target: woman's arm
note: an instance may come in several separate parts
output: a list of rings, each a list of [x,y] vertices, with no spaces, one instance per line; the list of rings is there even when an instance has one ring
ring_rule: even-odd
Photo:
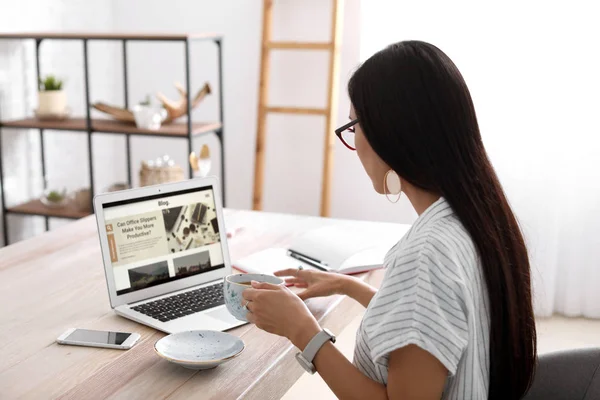
[[[357,369],[331,342],[326,342],[317,353],[313,362],[319,374],[338,398],[343,400],[350,399],[367,399],[371,400],[388,399],[386,387],[383,385],[369,378]],[[315,323],[298,332],[298,335],[291,340],[294,345],[300,349],[304,349],[308,343],[321,329],[318,324]]]
[[[446,378],[447,372],[441,363],[425,350],[411,345],[389,351],[388,387],[371,379],[362,373],[339,352],[332,343],[328,341],[317,353],[313,362],[320,375],[336,395],[341,399],[400,399],[404,400],[417,399],[439,399]],[[299,350],[304,350],[309,342],[322,329],[303,301],[284,286],[265,283],[252,282],[252,288],[244,291],[242,295],[248,310],[248,320],[259,328],[278,335],[287,337]],[[357,288],[362,285],[350,284],[350,288]],[[363,296],[367,291],[363,288],[359,293]]]
[[[388,385],[385,386],[371,379],[358,370],[331,342],[326,342],[317,353],[313,362],[319,374],[336,396],[341,400],[364,399],[375,400],[382,399],[399,399],[403,400],[420,399],[440,399],[448,371],[436,358],[426,351],[414,345],[409,345],[391,352],[389,357],[388,374]],[[298,331],[298,335],[291,340],[294,345],[300,349],[304,349],[308,343],[321,329],[317,323]]]
[[[339,293],[344,294],[352,298],[358,302],[366,308],[367,308],[371,300],[377,291],[374,287],[358,279],[351,276],[345,275],[340,275],[339,280],[340,290],[339,288]]]

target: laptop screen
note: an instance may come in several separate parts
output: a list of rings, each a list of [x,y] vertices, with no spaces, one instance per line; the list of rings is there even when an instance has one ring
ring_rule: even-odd
[[[220,240],[219,229],[212,186],[164,194],[104,204],[104,218],[117,296],[214,270],[224,267],[222,244]]]

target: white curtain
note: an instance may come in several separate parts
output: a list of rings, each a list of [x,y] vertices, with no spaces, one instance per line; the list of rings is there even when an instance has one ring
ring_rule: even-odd
[[[600,317],[600,28],[596,3],[592,1],[551,2],[547,1],[504,1],[495,5],[479,1],[399,1],[370,0],[361,2],[361,55],[363,59],[391,42],[411,39],[424,40],[441,48],[459,67],[471,91],[486,147],[524,232],[529,248],[534,280],[535,311],[538,316],[547,316],[556,312],[571,316]]]

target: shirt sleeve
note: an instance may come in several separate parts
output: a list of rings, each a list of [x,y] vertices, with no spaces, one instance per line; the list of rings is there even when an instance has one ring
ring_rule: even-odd
[[[386,364],[390,353],[400,348],[413,344],[428,352],[438,359],[448,370],[451,375],[456,374],[458,364],[466,348],[468,341],[468,325],[464,297],[464,285],[460,285],[460,279],[458,275],[453,276],[453,268],[449,267],[447,261],[424,247],[414,259],[403,262],[399,261],[389,269],[381,288],[367,314],[365,321],[365,329],[369,340],[371,356],[375,363]]]

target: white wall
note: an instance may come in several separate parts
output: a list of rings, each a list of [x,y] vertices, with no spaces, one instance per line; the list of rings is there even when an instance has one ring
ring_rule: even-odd
[[[169,3],[169,12],[165,14],[164,1],[148,0],[143,8],[135,1],[114,3],[115,30],[195,32],[199,31],[220,32],[224,37],[225,122],[228,206],[236,208],[251,208],[253,183],[262,13],[262,1],[242,1],[174,0]],[[317,215],[319,211],[323,151],[324,117],[271,115],[268,120],[264,209],[268,211],[278,211]],[[333,217],[401,221],[410,222],[415,216],[406,202],[393,205],[374,192],[355,154],[336,144],[332,200]],[[274,52],[271,70],[270,104],[323,107],[326,101],[327,58],[325,53],[307,52]],[[135,45],[131,52],[132,70],[132,99],[139,99],[147,92],[162,90],[175,97],[171,81],[183,81],[182,50],[175,45],[165,45],[159,51],[149,45]],[[315,0],[275,1],[273,35],[275,40],[325,41],[329,38],[331,2]],[[339,125],[347,122],[349,105],[345,87],[347,80],[359,61],[360,0],[346,0],[341,63]],[[167,152],[182,164],[186,162],[185,148],[176,141],[144,139],[137,139],[134,154],[134,167],[143,159]],[[216,75],[212,45],[198,45],[193,46],[192,88],[198,88],[205,79],[214,82]],[[199,106],[198,117],[214,115],[216,108],[216,96]]]

